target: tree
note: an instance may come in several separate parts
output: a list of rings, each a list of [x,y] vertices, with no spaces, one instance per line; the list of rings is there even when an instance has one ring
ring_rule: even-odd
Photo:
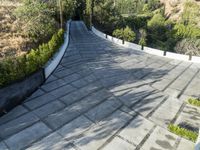
[[[62,6],[63,8],[62,4],[62,0],[59,0],[59,4],[60,12],[60,27],[63,28],[63,9]]]
[[[146,43],[147,38],[146,40],[147,34],[145,29],[141,29],[139,30],[140,36],[139,45],[141,45],[143,50],[143,46],[144,46],[148,43]]]
[[[94,4],[95,0],[86,0],[86,14],[89,20],[89,25],[91,29],[92,24],[94,9]]]
[[[22,6],[18,7],[16,11],[15,10],[15,14],[18,19],[19,25],[20,25],[19,29],[23,34],[31,39],[35,42],[41,41],[39,42],[41,42],[48,38],[55,32],[56,26],[56,21],[54,17],[55,13],[49,8],[47,3],[43,2],[40,0],[34,0],[36,1],[28,0],[24,0]]]

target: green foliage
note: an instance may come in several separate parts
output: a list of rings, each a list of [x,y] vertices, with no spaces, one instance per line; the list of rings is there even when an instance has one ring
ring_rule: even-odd
[[[200,17],[200,6],[194,2],[190,1],[186,1],[184,5],[184,9],[182,15],[181,22],[186,25],[197,25],[199,23]]]
[[[162,5],[160,2],[160,0],[148,0],[148,10],[151,10],[152,11],[157,9],[161,7]]]
[[[188,139],[194,142],[196,142],[197,138],[198,138],[198,133],[196,132],[191,131],[184,128],[182,128],[178,126],[171,124],[168,126],[169,131],[170,131],[180,136]]]
[[[15,12],[15,15],[18,19],[20,24],[19,27],[19,31],[23,33],[23,34],[31,39],[36,42],[41,41],[48,38],[49,36],[53,34],[56,28],[56,22],[54,18],[55,13],[49,8],[48,3],[43,2],[40,0],[31,1],[33,0],[24,0],[23,3],[23,5],[17,8]]]
[[[147,34],[145,29],[140,29],[139,32],[140,32],[140,36],[139,45],[146,46],[147,42],[146,44],[147,38],[146,40]]]
[[[98,2],[98,5],[95,5],[94,12],[93,23],[97,24],[97,26],[101,26],[101,28],[105,30],[108,33],[112,33],[115,28],[120,26],[120,24],[123,24],[123,20],[115,6],[113,5],[113,1],[109,0],[107,1],[102,1]]]
[[[163,49],[165,48],[165,40],[166,42],[168,38],[167,34],[168,36],[168,31],[165,19],[161,14],[155,14],[148,22],[147,24],[148,38],[149,43],[151,43],[151,46],[156,48]]]
[[[136,37],[136,33],[135,35],[134,31],[132,31],[130,27],[126,26],[126,28],[122,29],[124,28],[120,29],[117,29],[113,31],[113,36],[114,36],[123,40],[128,41],[134,41]]]
[[[165,18],[160,14],[155,14],[149,22],[148,20],[148,28],[152,30],[152,31],[161,30],[164,28],[165,28]]]
[[[193,38],[197,39],[200,38],[200,28],[197,27],[192,25],[177,24],[174,26],[174,30],[175,34],[174,33],[175,38],[180,38],[178,39],[187,38]]]
[[[200,107],[200,100],[195,98],[189,98],[188,101],[189,104]]]
[[[146,28],[147,24],[147,22],[150,18],[151,20],[152,15],[151,17],[152,14],[144,14],[140,15],[134,15],[130,16],[127,18],[125,18],[125,21],[127,25],[137,30],[139,30],[141,28]]]
[[[14,81],[19,80],[35,72],[45,65],[45,64],[49,59],[61,45],[63,42],[63,38],[64,32],[63,30],[59,30],[58,33],[54,34],[52,38],[48,43],[40,45],[38,49],[33,50],[33,49],[27,54],[19,57],[13,58],[9,58],[5,59],[0,62],[0,87],[6,86]]]

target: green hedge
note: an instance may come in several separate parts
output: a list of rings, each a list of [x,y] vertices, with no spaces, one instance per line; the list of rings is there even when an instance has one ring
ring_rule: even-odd
[[[0,88],[12,83],[13,82],[17,80],[20,80],[28,76],[42,68],[46,63],[60,47],[64,41],[64,30],[60,29],[59,31],[52,36],[51,40],[47,43],[42,44],[36,49],[32,49],[28,54],[21,56],[13,58],[10,58],[4,59],[1,61],[0,62]]]

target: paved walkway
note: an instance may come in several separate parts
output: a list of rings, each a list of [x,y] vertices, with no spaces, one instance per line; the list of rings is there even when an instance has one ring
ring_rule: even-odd
[[[124,48],[102,39],[87,31],[82,22],[72,22],[71,31],[71,39],[69,47],[60,65],[43,86],[22,104],[0,119],[0,150],[8,149],[15,150],[22,149],[41,150],[45,149],[52,150],[95,150],[99,149],[108,150],[132,150],[136,149],[147,150],[193,150],[194,143],[170,133],[167,129],[167,125],[170,123],[180,124],[191,123],[192,128],[197,130],[200,125],[200,110],[185,103],[184,100],[189,96],[200,96],[200,65],[178,61],[155,56]]]

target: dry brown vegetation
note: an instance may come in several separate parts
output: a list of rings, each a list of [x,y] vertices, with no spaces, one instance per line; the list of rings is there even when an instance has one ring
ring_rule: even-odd
[[[166,15],[170,17],[170,18],[174,20],[178,20],[182,17],[180,17],[183,11],[185,2],[190,1],[191,1],[197,4],[198,5],[200,5],[200,0],[160,0],[161,2],[165,4],[165,11]],[[199,25],[200,27],[200,24]]]
[[[27,50],[30,49],[30,40],[24,37],[18,32],[17,28],[18,28],[16,19],[13,14],[14,10],[19,6],[21,5],[20,1],[18,0],[0,0],[0,59],[3,58],[10,56],[18,56],[24,54],[22,53],[26,53]]]

